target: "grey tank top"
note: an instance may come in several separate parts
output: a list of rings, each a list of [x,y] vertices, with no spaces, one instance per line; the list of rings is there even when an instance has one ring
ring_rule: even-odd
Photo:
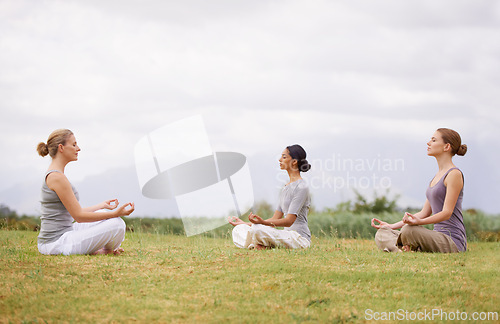
[[[285,216],[289,214],[295,214],[297,217],[293,224],[289,227],[283,228],[286,230],[291,230],[295,231],[310,241],[311,239],[311,234],[308,225],[308,221],[307,217],[310,206],[310,202],[309,189],[307,183],[302,178],[285,186],[280,193],[280,200],[277,209],[278,211],[283,213]]]
[[[463,220],[462,210],[463,188],[462,188],[453,211],[451,217],[447,220],[434,224],[434,230],[444,234],[450,236],[460,252],[466,251],[467,247],[467,240],[465,228]],[[429,185],[426,192],[426,196],[431,205],[432,215],[441,212],[443,208],[446,194],[446,186],[444,185],[444,181],[449,172],[456,169],[460,171],[458,168],[450,168],[435,186]]]
[[[41,228],[38,237],[38,243],[49,243],[57,240],[66,232],[72,230],[74,220],[61,201],[55,191],[52,190],[47,186],[46,179],[49,174],[53,172],[60,172],[56,170],[51,170],[46,173],[42,187],[41,194]],[[78,201],[80,196],[72,184],[72,189]]]

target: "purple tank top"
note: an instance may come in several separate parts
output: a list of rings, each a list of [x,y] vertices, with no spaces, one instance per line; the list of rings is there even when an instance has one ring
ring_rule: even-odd
[[[447,220],[434,224],[434,230],[444,234],[450,236],[460,252],[466,251],[467,245],[467,241],[464,223],[463,222],[462,210],[463,188],[462,188],[451,217]],[[446,194],[446,186],[444,185],[444,181],[449,172],[455,169],[461,171],[457,168],[451,168],[439,181],[436,185],[432,186],[430,184],[426,192],[426,196],[431,205],[432,215],[441,212],[443,208]]]

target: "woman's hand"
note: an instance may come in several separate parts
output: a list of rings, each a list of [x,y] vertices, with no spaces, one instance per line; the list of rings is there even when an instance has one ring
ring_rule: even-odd
[[[248,225],[248,224],[239,218],[235,216],[229,216],[228,219],[228,221],[231,225],[236,226],[241,224],[245,224]]]
[[[121,206],[113,212],[116,216],[115,217],[127,216],[131,214],[135,209],[135,206],[133,202],[131,203],[127,203]],[[128,210],[127,207],[130,207]]]
[[[384,226],[389,226],[390,228],[390,224],[388,223],[375,218],[372,218],[371,222],[371,226],[377,229],[379,229]],[[377,222],[379,224],[374,224]]]
[[[254,224],[264,224],[264,220],[259,216],[252,213],[250,213],[248,217],[250,222]]]
[[[412,225],[420,225],[420,219],[411,214],[407,212],[406,212],[402,220],[405,224]]]
[[[110,199],[112,200],[107,200],[102,203],[101,209],[105,209],[112,210],[118,207],[119,203],[117,199]]]

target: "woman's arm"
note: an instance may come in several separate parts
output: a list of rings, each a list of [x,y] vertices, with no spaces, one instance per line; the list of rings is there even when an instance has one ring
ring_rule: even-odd
[[[386,226],[392,229],[398,229],[400,228],[405,224],[401,221],[400,221],[396,223],[390,224],[386,222],[380,220],[376,218],[372,218],[371,222],[371,226],[377,229],[379,229],[384,226]]]
[[[423,219],[429,217],[432,213],[432,209],[429,201],[426,198],[426,202],[424,204],[423,208],[418,212],[412,215],[414,217],[418,217],[416,218]],[[407,214],[409,214],[408,212]]]
[[[452,170],[447,176],[445,180],[446,192],[445,200],[443,206],[442,211],[435,214],[431,216],[429,211],[429,216],[425,217],[416,217],[414,218],[405,216],[403,219],[403,223],[411,225],[418,225],[435,224],[449,219],[453,212],[460,193],[463,187],[463,178],[461,172],[457,170]],[[408,214],[408,216],[414,216],[409,214]],[[430,203],[429,206],[430,209]]]
[[[392,229],[399,229],[405,225],[404,221],[405,217],[410,218],[410,217],[422,219],[430,216],[432,212],[430,204],[428,200],[426,200],[422,209],[417,213],[413,214],[413,215],[409,213],[405,213],[402,220],[396,223],[390,224],[388,223],[375,218],[373,218],[371,222],[371,226],[377,229],[379,229],[383,226],[387,226]],[[378,224],[375,223],[377,222]]]
[[[285,216],[280,207],[277,207],[280,209],[275,211],[274,216],[266,220],[262,219],[260,216],[250,213],[249,217],[249,221],[254,224],[262,224],[267,226],[276,227],[288,227],[292,226],[296,219],[299,212],[308,198],[309,194],[308,188],[303,186],[298,186],[295,191],[288,207],[288,211],[289,213]]]
[[[118,207],[118,200],[116,199],[110,199],[112,200],[107,200],[99,204],[93,206],[87,207],[82,207],[82,210],[88,212],[96,212],[94,211],[105,209],[112,210]]]
[[[283,212],[276,210],[271,218],[267,219],[270,220],[278,220],[282,218],[283,218],[284,215]]]
[[[243,224],[251,226],[252,224],[252,222],[245,222],[239,218],[235,216],[230,216],[228,217],[228,221],[231,225],[235,226]],[[267,220],[277,220],[283,217],[283,213],[279,211],[276,210],[273,216]],[[250,212],[249,218],[250,220],[250,215],[258,216],[251,213]]]
[[[231,225],[235,226],[243,224],[250,226],[253,224],[249,222],[245,222],[236,216],[230,216],[228,217],[228,221]]]
[[[293,214],[288,214],[283,219],[283,213],[278,211],[276,211],[272,218],[270,218],[266,220],[263,219],[259,216],[252,213],[250,213],[249,218],[250,222],[254,224],[260,224],[273,227],[290,227],[295,221],[297,217],[297,215]],[[278,217],[274,218],[276,217],[274,216],[280,216]]]
[[[71,185],[67,179],[63,174],[54,172],[48,175],[46,181],[49,188],[55,191],[61,201],[72,217],[78,222],[91,222],[128,215],[134,211],[134,203],[128,203],[123,205],[111,212],[98,213],[90,211],[85,211],[80,205],[73,192]],[[130,207],[129,210],[125,208]]]

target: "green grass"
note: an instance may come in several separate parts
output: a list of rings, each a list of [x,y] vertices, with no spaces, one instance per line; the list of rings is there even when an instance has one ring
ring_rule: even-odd
[[[120,323],[124,322],[251,323],[308,323],[365,322],[368,308],[374,312],[421,312],[439,309],[445,312],[499,312],[499,242],[470,242],[469,252],[460,254],[384,253],[377,250],[373,241],[324,237],[313,237],[312,248],[305,250],[290,250],[278,249],[261,251],[236,249],[227,234],[217,238],[202,236],[190,237],[145,233],[128,233],[123,246],[127,252],[120,256],[44,256],[39,254],[36,247],[37,232],[0,230],[0,323],[35,322]]]

